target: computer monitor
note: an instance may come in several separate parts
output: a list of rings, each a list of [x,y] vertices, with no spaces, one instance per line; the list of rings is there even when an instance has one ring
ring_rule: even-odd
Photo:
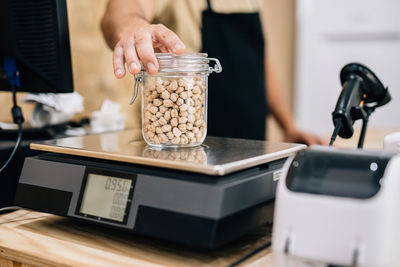
[[[28,131],[22,129],[23,118],[21,109],[17,106],[16,91],[38,93],[65,93],[73,91],[73,84],[66,0],[0,0],[0,91],[13,91],[13,106],[12,110],[13,120],[18,126],[18,130],[10,130],[0,129],[0,207],[12,205],[14,195],[20,171],[25,157],[32,155],[36,152],[29,150],[29,141],[21,144],[22,136],[26,139]],[[5,143],[4,134],[15,136],[16,141],[14,147],[9,143]],[[47,136],[47,130],[33,135],[37,137]],[[0,112],[9,112],[0,107]]]
[[[66,0],[0,0],[0,91],[11,91],[12,88],[6,78],[3,62],[4,57],[15,59],[20,76],[20,87],[15,89],[18,91],[38,93],[39,92],[50,93],[65,93],[73,91],[73,83],[70,50],[68,23],[67,13]]]

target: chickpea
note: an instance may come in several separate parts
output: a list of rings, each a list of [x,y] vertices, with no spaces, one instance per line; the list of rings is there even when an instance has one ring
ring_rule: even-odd
[[[171,143],[174,144],[179,144],[180,142],[180,137],[175,136],[172,140],[171,138]]]
[[[159,99],[157,98],[153,100],[153,105],[157,107],[162,105],[163,102]]]
[[[171,113],[169,110],[165,112],[164,117],[168,122],[171,118]]]
[[[150,110],[153,106],[151,102],[150,104],[151,100],[148,104],[146,104],[145,108],[146,110]]]
[[[160,141],[158,136],[156,134],[153,139],[153,142],[156,144],[160,144]]]
[[[163,100],[163,105],[166,107],[172,107],[173,103],[172,100],[166,99],[168,100]]]
[[[196,101],[197,100],[200,98],[200,94],[193,94],[192,97],[192,99]]]
[[[148,139],[152,139],[155,135],[155,133],[151,131],[147,131],[149,132],[146,132],[146,136]]]
[[[170,98],[173,102],[177,102],[176,101],[178,98],[178,94],[174,93],[173,92],[170,96]]]
[[[155,121],[151,124],[155,126],[153,127],[159,127],[160,125],[159,121]]]
[[[157,98],[158,96],[158,95],[157,91],[152,91],[150,98],[152,100]]]
[[[179,87],[183,87],[186,83],[184,79],[179,79],[178,81],[178,85]]]
[[[189,140],[193,140],[194,139],[195,141],[195,134],[192,132],[190,131],[186,133],[186,134],[189,139]]]
[[[177,81],[175,80],[169,84],[168,89],[171,89],[169,90],[173,91],[177,90],[178,86]]]
[[[162,133],[158,135],[160,142],[161,143],[165,143],[169,141],[168,137],[164,134]]]
[[[195,121],[195,125],[198,127],[203,126],[204,120],[200,119],[199,119]]]
[[[161,128],[162,132],[166,133],[171,131],[171,125],[167,124],[165,126],[164,124]]]
[[[181,139],[181,143],[184,144],[188,144],[189,141],[186,135],[184,134],[182,134]]]
[[[188,106],[194,106],[195,103],[193,99],[191,98],[187,98],[185,102]]]
[[[196,84],[193,88],[192,92],[194,93],[192,94],[197,94],[201,93],[201,90],[199,86],[197,85]]]
[[[161,124],[159,125],[163,125],[162,126],[167,124],[167,120],[163,117],[162,117],[157,121]]]
[[[195,117],[193,114],[190,114],[186,117],[188,118],[188,122],[191,124],[193,124],[194,123],[196,118]]]
[[[144,117],[146,119],[151,119],[152,115],[153,114],[149,111],[146,111]]]
[[[171,132],[167,132],[166,135],[169,139],[170,140],[171,140],[176,136]]]
[[[172,109],[171,112],[171,117],[173,118],[177,118],[178,116],[179,115],[177,110],[176,109]]]
[[[187,130],[186,124],[180,124],[179,123],[178,128],[182,133],[185,133]]]
[[[188,96],[187,92],[184,91],[180,93],[180,99],[181,97],[184,101],[185,100],[189,97]]]
[[[172,118],[170,122],[170,123],[172,127],[176,127],[178,124],[178,119],[176,118]]]
[[[163,80],[161,78],[157,78],[156,81],[156,85],[162,85],[163,84]]]
[[[156,128],[154,125],[151,124],[147,126],[147,131],[152,132],[154,133]]]
[[[185,124],[188,120],[188,118],[186,117],[180,117],[178,121],[180,124]]]
[[[177,127],[174,127],[172,131],[175,136],[180,137],[182,133]]]
[[[186,111],[188,109],[188,105],[184,104],[183,104],[179,107],[180,111]]]
[[[197,80],[195,83],[195,85],[200,86],[198,87],[203,87],[203,84],[201,80]]]
[[[163,93],[162,91],[161,97],[165,100],[170,99],[170,93],[168,91],[164,91]]]
[[[181,98],[178,98],[176,102],[175,103],[179,106],[183,105],[185,101]]]
[[[156,133],[159,134],[163,132],[161,128],[162,127],[156,127],[155,130]]]
[[[156,87],[156,91],[159,95],[160,94],[166,90],[165,86],[159,85],[157,85]]]
[[[143,123],[143,127],[145,128],[149,125],[151,124],[151,120],[149,119],[145,119]]]
[[[148,109],[152,114],[156,114],[158,111],[158,107],[154,106],[152,106]]]
[[[164,106],[160,106],[159,109],[159,111],[162,113],[166,113],[164,112],[168,111],[168,108]]]
[[[186,111],[181,112],[179,113],[180,117],[188,117],[189,115],[190,114]]]

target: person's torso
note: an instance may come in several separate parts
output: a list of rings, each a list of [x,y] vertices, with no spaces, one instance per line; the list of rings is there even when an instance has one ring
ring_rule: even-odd
[[[202,13],[207,7],[207,3],[206,0],[156,0],[156,7],[154,23],[159,23],[163,24],[177,34],[181,40],[185,43],[187,52],[201,52],[201,41]],[[211,0],[211,4],[214,11],[220,13],[247,13],[260,12],[263,7],[263,0]]]

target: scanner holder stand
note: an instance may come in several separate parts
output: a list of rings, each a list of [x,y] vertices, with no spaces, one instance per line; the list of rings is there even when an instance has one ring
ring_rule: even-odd
[[[362,127],[358,143],[358,148],[363,148],[363,146],[365,138],[368,122],[370,116],[375,110],[376,106],[367,106],[365,105],[361,107],[359,106],[358,106],[353,109],[353,111],[358,118],[356,119],[362,119]]]

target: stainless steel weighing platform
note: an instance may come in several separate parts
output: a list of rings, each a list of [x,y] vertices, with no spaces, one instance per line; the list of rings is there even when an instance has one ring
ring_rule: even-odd
[[[137,129],[117,132],[59,139],[31,144],[32,149],[47,152],[35,157],[26,158],[15,197],[15,204],[30,209],[69,217],[88,222],[183,244],[202,249],[209,249],[224,245],[267,221],[268,206],[274,198],[275,190],[284,162],[288,156],[306,147],[305,145],[227,138],[207,137],[203,145],[191,148],[178,148],[161,149],[147,146]]]

